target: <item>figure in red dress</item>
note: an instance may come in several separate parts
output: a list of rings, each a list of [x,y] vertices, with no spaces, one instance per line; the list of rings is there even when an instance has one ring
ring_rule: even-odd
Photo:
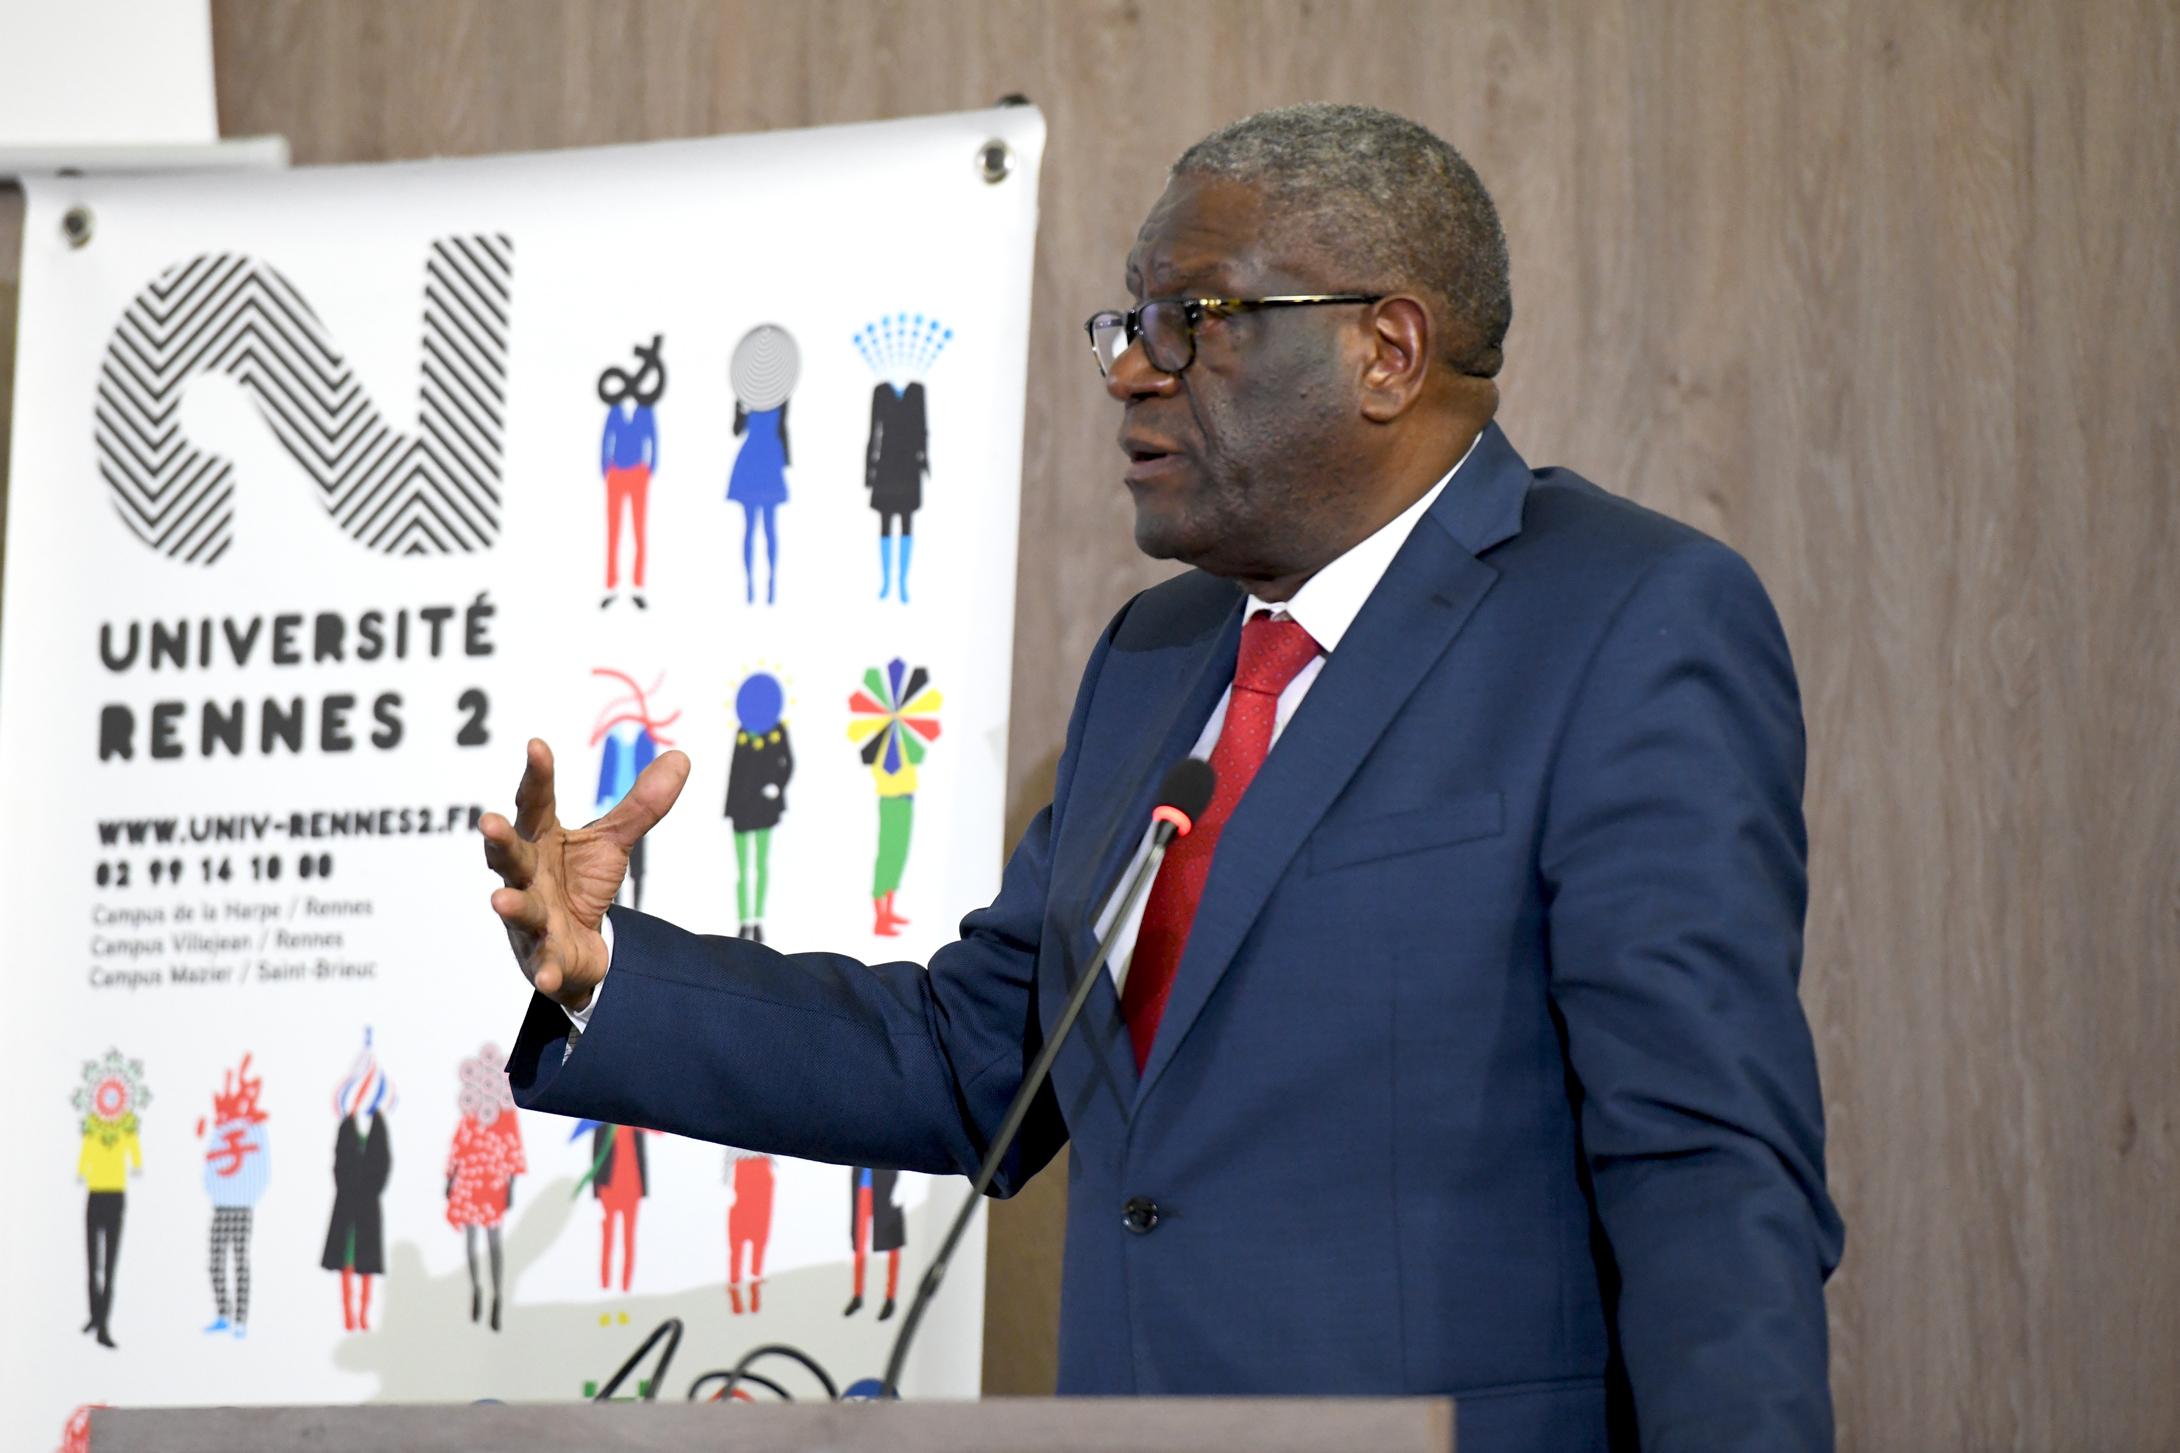
[[[478,1243],[480,1229],[487,1245],[491,1290],[489,1325],[494,1332],[500,1331],[503,1280],[502,1221],[511,1203],[513,1178],[527,1170],[516,1111],[503,1067],[505,1058],[496,1046],[486,1045],[477,1057],[461,1062],[458,1101],[460,1116],[449,1151],[446,1172],[447,1222],[463,1231],[472,1293],[471,1316],[473,1323],[483,1318],[483,1288],[479,1273]]]

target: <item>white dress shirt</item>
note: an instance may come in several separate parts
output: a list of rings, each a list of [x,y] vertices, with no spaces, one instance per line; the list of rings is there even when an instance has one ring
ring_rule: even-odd
[[[1274,747],[1310,688],[1384,576],[1403,544],[1473,451],[1473,441],[1461,460],[1405,511],[1314,573],[1286,602],[1272,602],[1250,595],[1244,605],[1244,620],[1261,609],[1293,619],[1318,643],[1320,655],[1303,667],[1279,695],[1271,738]],[[1117,991],[1123,988],[1149,895],[1146,890],[1112,940],[1107,959]],[[1231,696],[1230,685],[1214,706],[1189,755],[1209,759],[1222,731]],[[1150,852],[1152,828],[1148,827],[1120,882],[1126,883]],[[1096,933],[1103,939],[1120,907],[1117,890],[1102,910]]]
[[[1321,653],[1295,676],[1278,697],[1272,739],[1274,745],[1322,670],[1326,658],[1336,650],[1410,534],[1474,451],[1474,440],[1460,460],[1409,508],[1312,575],[1285,603],[1248,597],[1244,617],[1261,609],[1295,619],[1317,643]],[[1116,935],[1107,957],[1117,988],[1123,987],[1148,896],[1146,891]],[[1223,727],[1231,695],[1231,686],[1219,697],[1190,754],[1208,759]],[[595,1011],[604,986],[601,981],[584,1010],[565,1010],[576,1031],[569,1038],[570,1050]],[[1120,905],[1117,895],[1104,908],[1096,930],[1103,937]],[[1151,830],[1147,828],[1123,883],[1149,853]],[[609,918],[601,925],[610,964],[615,935]]]

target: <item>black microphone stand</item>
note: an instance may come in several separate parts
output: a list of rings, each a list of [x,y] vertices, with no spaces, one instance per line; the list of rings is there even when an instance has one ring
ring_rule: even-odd
[[[1105,962],[1114,934],[1129,921],[1139,901],[1152,882],[1178,829],[1172,819],[1160,818],[1154,831],[1150,851],[1127,883],[1121,905],[1040,1050],[1030,1066],[973,1181],[971,1190],[953,1221],[936,1257],[925,1273],[898,1332],[882,1381],[881,1397],[898,1398],[898,1380],[921,1318],[947,1271],[949,1262],[973,1213],[996,1176],[1073,1025],[1080,1016]]]

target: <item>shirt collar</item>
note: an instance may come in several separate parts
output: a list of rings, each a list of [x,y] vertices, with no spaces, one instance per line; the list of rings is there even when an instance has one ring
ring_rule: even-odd
[[[1260,609],[1288,615],[1303,627],[1326,654],[1334,651],[1389,568],[1408,536],[1475,450],[1474,440],[1458,462],[1423,495],[1399,515],[1312,575],[1287,602],[1269,602],[1250,594],[1245,606],[1244,620]]]

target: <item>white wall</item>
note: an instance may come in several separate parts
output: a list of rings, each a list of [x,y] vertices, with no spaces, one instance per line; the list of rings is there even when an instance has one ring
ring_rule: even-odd
[[[0,0],[0,148],[130,145],[148,143],[206,143],[217,139],[209,0]]]

